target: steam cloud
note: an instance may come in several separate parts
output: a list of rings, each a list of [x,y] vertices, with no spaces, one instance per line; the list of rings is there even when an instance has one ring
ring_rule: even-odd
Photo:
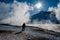
[[[6,18],[8,16],[10,16],[9,10],[10,12],[10,6],[11,8],[10,4],[7,4],[3,2],[2,4],[0,1],[0,20]]]
[[[3,22],[3,23],[9,23],[9,24],[13,24],[13,25],[21,25],[22,23],[26,23],[29,22],[30,19],[29,18],[30,15],[29,15],[29,10],[31,10],[32,7],[31,7],[27,5],[26,1],[25,3],[20,3],[20,2],[14,1],[14,3],[12,4],[11,5],[10,4],[3,4],[7,6],[6,8],[8,7],[8,8],[12,8],[13,10],[10,12],[7,11],[10,16],[10,17],[6,14],[5,15],[7,15],[8,18],[3,19],[1,22]],[[4,14],[5,12],[3,13]],[[11,14],[12,14],[12,17]],[[10,6],[12,6],[10,7]],[[4,9],[3,9],[5,11]],[[10,5],[10,6],[9,5]],[[5,7],[4,8],[5,8]],[[7,9],[8,10],[8,9]]]
[[[57,19],[60,20],[60,3],[58,3],[57,7],[50,7],[49,6],[48,11],[52,11],[55,12]]]

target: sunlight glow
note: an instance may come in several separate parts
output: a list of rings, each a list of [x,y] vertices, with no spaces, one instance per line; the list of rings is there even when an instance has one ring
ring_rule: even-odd
[[[38,2],[40,3],[38,3],[34,6],[39,9],[40,8],[42,7],[42,3]]]

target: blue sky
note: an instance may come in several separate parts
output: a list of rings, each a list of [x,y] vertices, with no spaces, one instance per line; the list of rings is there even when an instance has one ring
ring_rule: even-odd
[[[43,7],[42,5],[43,8],[40,10],[47,11],[48,8],[51,7],[56,7],[59,2],[59,0],[18,0],[16,1],[24,3],[25,2],[29,5],[34,5],[39,2],[43,3]],[[0,2],[4,2],[8,4],[9,3],[13,3],[14,0],[0,0]]]
[[[57,18],[60,20],[59,16],[60,16],[59,13],[60,13],[60,10],[59,10],[60,6],[59,5],[60,5],[60,3],[59,0],[0,0],[0,20],[3,20],[3,22],[9,21],[8,22],[12,23],[12,19],[16,20],[14,22],[16,21],[17,22],[18,21],[18,23],[20,23],[19,20],[23,23],[22,21],[23,21],[23,19],[26,20],[24,22],[30,20],[28,19],[31,16],[41,11],[55,10],[56,11]],[[36,4],[38,4],[37,7]],[[39,4],[38,3],[39,3]],[[39,6],[40,6],[40,7]],[[39,8],[38,7],[39,7]],[[22,15],[22,16],[21,16]],[[21,18],[20,18],[21,17]]]

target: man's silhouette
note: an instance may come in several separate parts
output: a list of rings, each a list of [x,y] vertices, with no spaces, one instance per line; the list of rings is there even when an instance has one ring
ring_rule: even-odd
[[[15,33],[16,34],[22,33],[24,31],[26,26],[25,27],[25,23],[23,23],[22,27],[22,31]]]

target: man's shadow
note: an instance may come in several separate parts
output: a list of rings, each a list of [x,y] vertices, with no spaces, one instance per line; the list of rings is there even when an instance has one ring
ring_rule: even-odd
[[[23,29],[19,32],[15,33],[16,34],[22,33],[25,29],[26,26],[25,23],[23,23],[22,28]]]

